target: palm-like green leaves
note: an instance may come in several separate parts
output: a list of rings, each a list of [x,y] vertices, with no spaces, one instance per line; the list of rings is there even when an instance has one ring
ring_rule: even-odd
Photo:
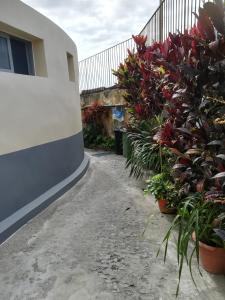
[[[194,256],[196,256],[198,265],[199,267],[199,245],[200,241],[209,244],[213,246],[223,247],[224,243],[222,239],[215,233],[214,228],[214,221],[220,214],[220,210],[217,204],[213,202],[205,202],[202,197],[202,194],[198,193],[195,193],[186,198],[180,206],[178,213],[169,229],[164,238],[163,243],[165,243],[164,257],[164,261],[166,260],[168,245],[173,230],[177,230],[177,260],[179,268],[179,274],[178,276],[179,280],[177,288],[177,294],[178,296],[180,282],[183,268],[183,265],[185,261],[189,267],[190,271],[193,281],[194,281],[192,269],[192,261]],[[191,251],[189,251],[190,247],[191,239],[194,232],[195,236],[194,246]],[[222,226],[224,219],[223,220],[220,226]]]
[[[140,133],[129,133],[128,136],[129,141],[130,139],[132,150],[130,158],[128,158],[126,165],[127,168],[131,167],[130,168],[130,175],[133,176],[138,179],[139,178],[143,177],[145,171],[148,171],[153,170],[158,172],[160,169],[161,164],[160,163],[159,150],[159,146],[155,144],[152,144],[151,136],[147,132],[144,132]]]
[[[168,148],[162,147],[158,144],[154,142],[153,138],[155,134],[163,122],[163,116],[159,115],[147,122],[142,122],[138,131],[130,132],[128,134],[128,139],[130,143],[132,148],[130,157],[127,160],[126,167],[130,169],[130,175],[136,178],[140,178],[144,176],[145,171],[152,171],[158,173],[168,168],[169,162],[173,156]]]

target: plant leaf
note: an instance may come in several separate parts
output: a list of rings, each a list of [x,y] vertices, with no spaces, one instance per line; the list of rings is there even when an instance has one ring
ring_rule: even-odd
[[[212,179],[222,178],[225,177],[225,172],[221,172],[212,177]]]
[[[190,149],[184,153],[188,155],[194,155],[203,153],[202,152],[202,150],[200,149]]]
[[[185,133],[189,135],[193,134],[186,128],[184,128],[180,127],[182,128],[177,128],[178,131]]]
[[[210,18],[212,20],[213,24],[217,30],[219,32],[224,35],[225,33],[224,20],[223,22],[224,14],[224,10],[221,9],[220,6],[210,2],[208,2],[204,4],[204,9],[206,10],[207,14]]]
[[[177,169],[186,168],[187,166],[183,164],[175,164],[173,167],[173,169]]]
[[[220,155],[216,155],[216,157],[221,159],[224,160],[225,160],[225,154],[218,154]]]
[[[219,229],[213,229],[217,236],[219,236],[224,242],[225,240],[225,230]]]
[[[190,158],[179,151],[178,149],[174,148],[170,148],[171,152],[177,155],[178,156],[188,160],[190,160]]]
[[[213,140],[215,141],[212,141],[206,145],[210,146],[221,146],[222,145],[222,141],[220,140]]]

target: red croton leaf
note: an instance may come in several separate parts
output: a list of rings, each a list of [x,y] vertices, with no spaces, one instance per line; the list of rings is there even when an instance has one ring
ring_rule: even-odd
[[[135,108],[135,113],[140,117],[144,115],[145,113],[145,112],[144,108],[142,104],[139,103],[135,105],[134,110]]]
[[[172,96],[172,95],[171,91],[167,88],[163,88],[162,93],[163,93],[163,97],[167,100],[171,100]]]
[[[198,19],[197,27],[198,27],[200,33],[202,38],[207,39],[211,41],[213,41],[215,40],[215,36],[214,29],[213,25],[205,9],[201,8],[199,8],[199,16],[196,15]]]
[[[208,2],[204,4],[204,9],[205,13],[209,16],[213,23],[213,24],[217,30],[219,32],[224,35],[225,34],[224,19],[224,7],[221,5],[209,2]]]

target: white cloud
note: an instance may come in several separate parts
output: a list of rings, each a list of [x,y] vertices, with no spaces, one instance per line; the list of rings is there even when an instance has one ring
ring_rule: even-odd
[[[67,32],[75,42],[78,48],[79,59],[85,58],[131,37],[132,34],[138,34],[148,20],[154,12],[159,4],[159,0],[143,0],[140,2],[136,0],[51,0],[24,0],[22,1],[31,6],[52,20]]]

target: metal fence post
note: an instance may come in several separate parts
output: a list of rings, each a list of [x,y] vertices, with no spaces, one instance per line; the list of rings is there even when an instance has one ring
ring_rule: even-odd
[[[185,29],[188,29],[196,23],[196,18],[192,13],[193,9],[198,14],[198,9],[206,0],[163,0],[159,0],[159,6],[145,26],[139,34],[142,35],[148,34],[147,35],[149,45],[153,41],[158,41],[163,42],[167,37],[170,31],[174,32],[178,30],[183,33]],[[86,59],[79,62],[79,66],[81,74],[80,79],[80,88],[88,89],[95,89],[101,87],[109,87],[114,84],[114,80],[111,69],[117,68],[120,64],[127,57],[127,53],[126,49],[129,44],[131,51],[135,44],[132,39],[128,39],[128,40],[118,44]],[[207,0],[212,2],[214,0]]]
[[[163,0],[160,0],[159,16],[159,41],[162,42],[163,40]]]

